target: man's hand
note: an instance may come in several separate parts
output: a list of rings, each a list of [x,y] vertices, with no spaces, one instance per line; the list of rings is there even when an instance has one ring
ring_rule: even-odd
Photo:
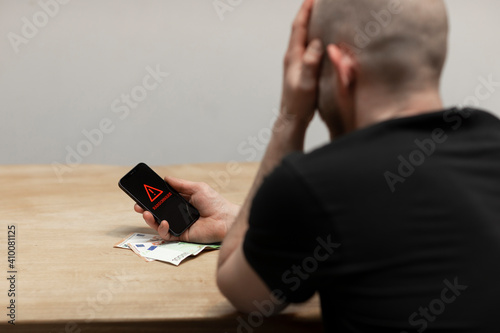
[[[306,127],[312,119],[317,108],[317,101],[318,79],[321,60],[324,52],[322,43],[319,39],[315,39],[308,44],[308,27],[314,0],[307,0],[303,4],[292,25],[292,31],[287,52],[284,59],[284,73],[281,108],[282,116],[297,123],[301,123]]]
[[[144,211],[137,203],[134,207],[135,211],[142,214],[144,219],[149,226],[157,231],[162,238],[169,241],[178,240],[187,242],[206,243],[218,242],[222,241],[239,211],[240,207],[229,202],[217,192],[206,184],[202,183],[192,182],[171,177],[165,177],[165,180],[200,212],[200,218],[187,230],[179,237],[174,236],[169,233],[169,226],[168,221],[161,221],[160,225],[156,224],[154,216],[148,211]]]

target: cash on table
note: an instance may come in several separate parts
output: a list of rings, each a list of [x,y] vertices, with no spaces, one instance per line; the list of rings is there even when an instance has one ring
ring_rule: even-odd
[[[136,233],[132,233],[114,245],[115,248],[129,249],[146,261],[154,261],[156,260],[170,263],[177,266],[186,258],[190,256],[195,256],[206,249],[219,249],[221,245],[211,245],[173,241],[164,241],[159,235]]]

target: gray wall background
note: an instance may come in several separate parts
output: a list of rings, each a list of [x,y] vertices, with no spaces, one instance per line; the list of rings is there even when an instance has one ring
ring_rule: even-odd
[[[282,59],[288,40],[290,24],[300,4],[301,0],[218,0],[214,2],[228,10],[219,16],[212,0],[59,0],[28,1],[24,0],[0,0],[0,107],[2,114],[0,125],[0,164],[55,163],[60,166],[67,163],[134,164],[141,160],[154,165],[224,161],[256,161],[261,158],[269,127],[279,103],[282,72]],[[447,0],[451,21],[450,53],[442,85],[446,106],[475,103],[500,115],[500,87],[483,86],[482,79],[500,82],[500,44],[498,40],[500,2],[493,0]],[[327,133],[319,120],[315,119],[307,135],[307,148],[311,149],[328,141]],[[152,79],[145,83],[151,90],[144,89],[143,81],[149,69],[169,73],[156,84]],[[138,102],[127,107],[121,98],[132,93]],[[100,128],[106,132],[101,136],[94,130]],[[474,99],[480,85],[481,98]],[[490,96],[484,97],[490,88]]]

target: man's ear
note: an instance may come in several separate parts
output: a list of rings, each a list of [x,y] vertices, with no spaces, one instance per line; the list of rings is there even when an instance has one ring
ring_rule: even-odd
[[[347,52],[338,46],[334,44],[327,45],[327,55],[330,61],[334,67],[337,74],[337,78],[339,87],[342,93],[344,94],[348,92],[355,78],[354,76],[355,70],[355,62],[351,54]]]

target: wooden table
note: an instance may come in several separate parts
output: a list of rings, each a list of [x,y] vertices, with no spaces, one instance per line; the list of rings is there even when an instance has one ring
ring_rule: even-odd
[[[8,324],[7,307],[12,298],[7,295],[11,285],[7,278],[0,279],[0,331],[69,333],[86,332],[234,332],[314,332],[322,330],[318,297],[301,306],[291,306],[282,314],[274,318],[252,317],[236,312],[219,292],[215,280],[217,251],[205,252],[176,266],[160,262],[145,262],[129,250],[113,248],[113,244],[133,232],[154,233],[133,210],[133,203],[117,186],[118,179],[132,167],[92,165],[78,165],[58,179],[51,165],[25,165],[21,166],[0,166],[0,266],[3,276],[9,277],[7,238],[8,226],[15,225],[16,231],[15,248],[15,326]],[[226,182],[219,189],[224,196],[235,203],[242,203],[257,169],[257,164],[241,164],[238,171],[226,164],[213,164],[152,167],[161,175],[171,175],[196,181],[203,181],[213,186]]]

